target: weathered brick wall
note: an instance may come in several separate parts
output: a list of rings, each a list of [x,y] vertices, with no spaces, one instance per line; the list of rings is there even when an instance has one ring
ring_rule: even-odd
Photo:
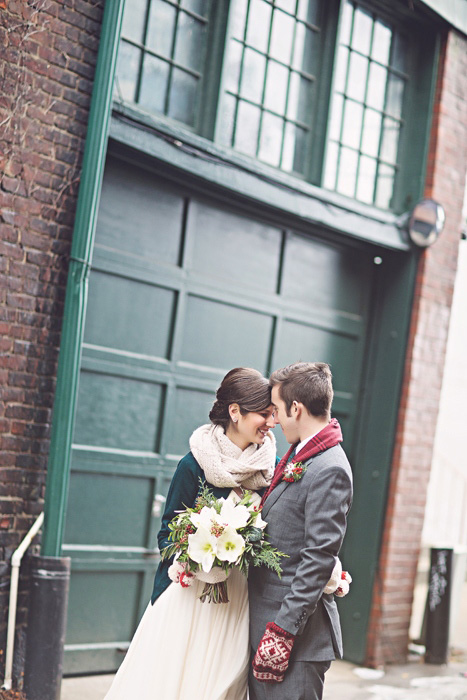
[[[367,663],[373,666],[406,660],[413,594],[420,547],[444,364],[449,321],[461,231],[462,208],[467,159],[467,39],[452,30],[443,41],[436,92],[425,193],[443,205],[446,213],[446,225],[438,241],[422,255],[418,270],[397,432],[379,569],[375,586],[367,649]]]
[[[104,0],[1,0],[0,6],[0,399],[0,667],[4,647],[9,579],[8,563],[13,551],[42,509],[52,407],[67,270],[83,149],[84,145]],[[27,589],[23,575],[18,612],[18,655],[20,668]]]

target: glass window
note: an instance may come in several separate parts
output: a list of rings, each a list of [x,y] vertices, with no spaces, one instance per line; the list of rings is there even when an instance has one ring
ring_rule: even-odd
[[[269,165],[371,205],[398,209],[418,186],[417,160],[423,160],[423,145],[417,141],[417,125],[408,119],[409,93],[417,90],[417,100],[428,106],[428,76],[433,67],[427,66],[424,29],[397,19],[395,11],[371,0],[254,0],[126,0],[114,91],[116,100],[130,102],[151,113],[163,115],[225,146]],[[428,46],[435,39],[432,31],[428,37]],[[405,154],[410,146],[412,162]],[[338,25],[338,37],[332,35]]]
[[[121,40],[117,65],[114,94],[116,98],[130,101],[140,105],[148,111],[161,113],[192,127],[196,126],[201,96],[201,89],[206,53],[209,14],[212,0],[131,0],[126,3],[123,20]]]
[[[324,186],[365,202],[385,208],[390,207],[398,168],[398,149],[400,136],[404,123],[402,118],[404,97],[408,80],[406,72],[407,58],[407,44],[398,31],[375,13],[371,13],[356,2],[345,0],[342,15],[338,45],[324,178]]]
[[[244,152],[272,165],[303,176],[307,170],[307,149],[310,141],[317,68],[318,44],[318,0],[239,0],[231,3],[231,25],[230,36],[226,50],[224,91],[218,116],[219,122],[218,134],[223,144]],[[252,123],[248,124],[246,115],[250,115]],[[235,112],[232,120],[232,99]]]

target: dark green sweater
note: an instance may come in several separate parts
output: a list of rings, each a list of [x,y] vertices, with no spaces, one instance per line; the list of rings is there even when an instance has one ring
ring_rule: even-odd
[[[158,534],[158,543],[160,551],[169,544],[168,536],[170,532],[168,524],[175,516],[177,511],[182,510],[186,507],[193,507],[200,488],[200,482],[207,483],[203,471],[190,451],[186,456],[181,459],[174,474],[169,490],[165,508],[161,523],[161,528]],[[151,601],[152,605],[160,595],[164,592],[171,582],[167,573],[173,558],[161,561],[156,572]],[[223,488],[209,486],[215,498],[227,498],[231,490],[231,487]]]

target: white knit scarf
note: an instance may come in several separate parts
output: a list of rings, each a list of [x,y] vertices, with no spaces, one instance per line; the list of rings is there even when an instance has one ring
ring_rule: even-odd
[[[248,489],[255,490],[263,488],[270,484],[274,472],[276,460],[276,441],[272,431],[267,432],[263,445],[250,444],[246,449],[242,450],[227,437],[222,426],[207,424],[200,427],[193,432],[189,442],[192,453],[204,472],[207,481],[213,486],[235,488],[241,486]]]

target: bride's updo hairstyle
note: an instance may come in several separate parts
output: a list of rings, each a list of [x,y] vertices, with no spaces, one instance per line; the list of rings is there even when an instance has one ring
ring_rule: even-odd
[[[271,390],[268,380],[258,371],[254,369],[241,367],[230,370],[225,376],[216,393],[216,399],[209,414],[210,421],[216,425],[220,425],[226,430],[230,422],[229,405],[238,403],[242,416],[250,412],[260,412],[268,408],[271,403]]]

